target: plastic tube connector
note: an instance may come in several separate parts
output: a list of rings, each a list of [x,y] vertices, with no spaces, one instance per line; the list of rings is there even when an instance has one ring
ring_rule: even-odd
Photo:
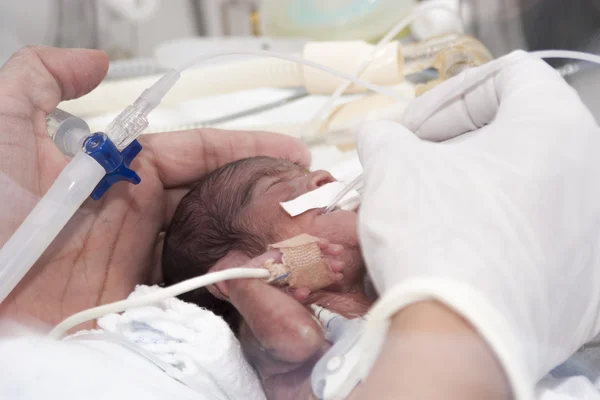
[[[181,76],[179,71],[171,70],[162,77],[154,84],[143,92],[133,105],[129,106],[122,112],[110,123],[106,129],[106,134],[120,152],[127,147],[148,127],[149,123],[147,118],[151,111],[155,109],[161,102],[164,97],[178,80]]]
[[[57,108],[47,116],[46,121],[48,132],[53,141],[62,153],[68,156],[73,157],[82,150],[85,139],[91,135],[88,124],[82,119]]]
[[[132,141],[121,153],[117,148],[113,142],[103,133],[96,133],[88,138],[84,143],[84,151],[101,165],[105,169],[106,174],[91,193],[91,197],[95,200],[99,200],[110,187],[116,183],[122,181],[126,181],[133,184],[139,184],[141,180],[137,173],[129,168],[131,162],[139,153],[142,149],[141,144],[136,140]]]

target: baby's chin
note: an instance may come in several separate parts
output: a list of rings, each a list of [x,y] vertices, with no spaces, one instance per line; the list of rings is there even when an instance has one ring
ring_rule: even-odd
[[[321,214],[316,217],[314,222],[318,231],[315,235],[328,240],[332,243],[343,245],[346,249],[358,248],[357,215],[354,211],[337,210],[327,214]]]

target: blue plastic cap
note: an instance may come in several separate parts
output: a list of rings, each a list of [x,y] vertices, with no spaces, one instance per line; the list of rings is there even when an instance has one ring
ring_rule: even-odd
[[[106,174],[93,191],[91,197],[95,200],[99,200],[110,187],[116,183],[122,181],[126,181],[133,184],[139,184],[141,180],[137,173],[129,168],[131,161],[138,155],[142,149],[141,145],[136,139],[131,143],[120,153],[113,142],[103,133],[97,133],[87,138],[84,144],[84,151],[98,162],[105,170]]]

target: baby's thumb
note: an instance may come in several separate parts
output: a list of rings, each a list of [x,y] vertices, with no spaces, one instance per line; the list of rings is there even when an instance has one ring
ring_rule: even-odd
[[[359,158],[363,168],[367,169],[375,162],[380,159],[384,153],[392,152],[398,157],[402,157],[402,153],[411,152],[411,149],[420,144],[421,140],[415,136],[412,132],[402,125],[396,122],[382,120],[380,121],[370,121],[360,124],[356,129],[357,145]]]

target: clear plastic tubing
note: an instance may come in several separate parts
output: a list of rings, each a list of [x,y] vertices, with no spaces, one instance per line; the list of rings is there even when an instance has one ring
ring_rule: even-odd
[[[433,0],[426,3],[422,3],[415,7],[414,11],[409,15],[398,22],[377,44],[369,56],[361,62],[357,68],[355,75],[358,77],[364,73],[373,60],[377,58],[382,50],[401,32],[409,26],[412,22],[433,10],[444,10],[455,15],[455,10],[448,6],[446,2]],[[327,118],[334,104],[348,89],[351,85],[352,81],[347,81],[338,87],[328,100],[302,128],[300,137],[307,137],[315,135],[314,129],[322,124]]]
[[[0,303],[4,300],[35,263],[87,198],[106,173],[103,167],[91,157],[80,151],[75,156],[64,169],[49,190],[8,241],[0,250]]]
[[[417,130],[438,110],[447,102],[454,97],[466,91],[473,85],[509,65],[529,57],[535,57],[543,59],[556,58],[569,59],[573,59],[595,63],[600,65],[600,56],[592,54],[580,52],[563,50],[545,50],[528,53],[514,53],[503,58],[499,61],[489,63],[468,71],[469,75],[463,77],[468,79],[454,79],[435,89],[438,92],[437,101],[431,103],[419,113],[410,116],[410,124],[413,129]],[[439,91],[444,91],[443,95]]]
[[[353,190],[357,190],[363,183],[363,175],[361,174],[354,179],[337,195],[334,198],[327,207],[324,212],[326,214],[332,212],[338,204],[349,192]]]

